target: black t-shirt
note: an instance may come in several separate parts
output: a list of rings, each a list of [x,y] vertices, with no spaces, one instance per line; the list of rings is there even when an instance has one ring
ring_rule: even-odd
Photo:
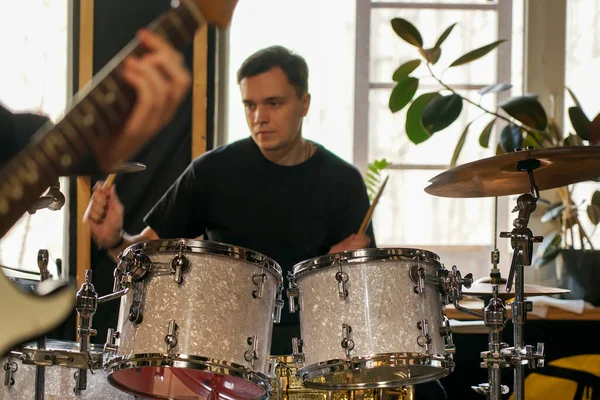
[[[32,113],[13,113],[0,104],[0,167],[8,161],[26,146],[36,132],[45,124],[49,121],[48,117]]]
[[[145,218],[145,222],[162,238],[194,238],[204,234],[205,239],[244,247],[261,253],[275,260],[282,268],[286,288],[287,274],[294,265],[307,259],[327,254],[331,247],[358,230],[369,206],[365,183],[358,169],[319,145],[311,158],[297,166],[281,166],[266,159],[252,139],[248,138],[208,152],[194,160]],[[283,310],[281,324],[274,326],[272,354],[289,354],[291,350],[291,338],[299,335],[299,318],[297,313],[289,314],[287,304]],[[372,227],[366,233],[374,239]]]

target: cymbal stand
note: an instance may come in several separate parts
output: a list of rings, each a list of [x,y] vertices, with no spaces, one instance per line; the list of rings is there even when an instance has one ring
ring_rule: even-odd
[[[40,273],[40,283],[51,278],[48,268],[49,258],[49,253],[47,249],[41,249],[38,251],[37,262]],[[44,400],[45,386],[45,367],[41,365],[36,365],[35,386],[35,400]],[[46,336],[44,333],[37,341],[37,349],[45,349],[47,344]]]
[[[527,312],[532,310],[532,303],[524,299],[524,266],[530,266],[532,262],[533,248],[533,242],[542,242],[542,237],[533,235],[532,231],[527,227],[531,214],[536,210],[536,203],[539,196],[539,191],[535,183],[533,171],[541,165],[540,161],[536,159],[529,159],[518,162],[517,169],[523,172],[527,172],[530,182],[530,193],[519,196],[517,200],[517,205],[513,212],[519,211],[513,223],[513,231],[500,233],[500,238],[510,238],[513,254],[510,271],[506,284],[506,292],[510,292],[514,281],[515,285],[515,298],[511,305],[514,339],[514,347],[501,349],[500,356],[504,355],[506,360],[514,369],[514,384],[513,391],[515,400],[524,400],[525,396],[524,379],[524,364],[532,368],[544,366],[544,343],[538,343],[535,353],[531,345],[524,346],[524,325],[526,321]]]
[[[88,354],[91,361],[91,354],[89,354],[90,338],[96,335],[97,331],[91,327],[92,318],[97,309],[98,301],[98,296],[91,281],[92,270],[90,269],[85,271],[85,281],[76,296],[76,310],[79,317],[78,331],[79,339],[79,352]],[[87,388],[87,368],[80,368],[76,373],[76,384],[74,390],[74,394],[78,395]],[[91,366],[88,370],[92,371]]]

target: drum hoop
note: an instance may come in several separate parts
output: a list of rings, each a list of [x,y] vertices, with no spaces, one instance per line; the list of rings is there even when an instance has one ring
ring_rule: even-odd
[[[208,371],[217,374],[230,376],[243,379],[264,389],[265,394],[254,400],[266,400],[272,389],[269,378],[265,375],[259,372],[252,371],[242,365],[230,362],[185,354],[169,355],[158,353],[141,353],[128,356],[123,356],[115,357],[104,363],[104,368],[108,375],[107,379],[112,386],[118,389],[133,395],[143,396],[143,393],[138,393],[118,383],[112,373],[127,369],[143,367],[164,367],[185,368]]]
[[[290,279],[294,280],[309,273],[315,272],[321,269],[335,266],[338,261],[344,264],[362,263],[371,261],[390,260],[414,260],[417,256],[423,261],[433,264],[438,268],[441,268],[440,257],[435,253],[425,250],[413,248],[376,248],[372,249],[360,249],[326,255],[309,259],[295,265],[290,273],[288,274]]]
[[[383,353],[369,356],[359,356],[353,357],[349,360],[336,359],[316,363],[302,368],[297,371],[297,375],[301,377],[305,388],[327,390],[355,390],[398,387],[400,385],[410,385],[427,382],[445,377],[455,365],[451,357],[437,354],[429,355],[418,353]],[[417,366],[432,367],[432,373],[424,377],[415,377],[400,379],[384,382],[373,382],[338,384],[322,382],[322,378],[331,375],[352,370],[374,369],[381,367],[396,367],[399,366]]]
[[[156,240],[146,241],[136,243],[128,247],[124,252],[135,251],[133,252],[147,255],[164,252],[178,252],[182,246],[185,248],[184,252],[199,253],[204,253],[238,259],[254,264],[268,271],[276,277],[279,282],[283,282],[282,269],[276,261],[265,255],[256,251],[242,247],[214,241],[186,239],[160,239]]]

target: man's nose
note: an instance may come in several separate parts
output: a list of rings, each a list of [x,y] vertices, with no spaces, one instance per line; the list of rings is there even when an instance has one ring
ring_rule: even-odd
[[[264,123],[268,122],[268,117],[269,119],[267,107],[262,105],[258,105],[256,108],[255,117],[255,123]]]

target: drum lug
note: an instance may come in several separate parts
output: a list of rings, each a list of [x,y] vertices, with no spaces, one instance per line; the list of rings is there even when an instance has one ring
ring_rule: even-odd
[[[168,332],[164,339],[164,340],[167,345],[167,353],[170,355],[174,347],[176,347],[178,343],[177,338],[177,332],[178,326],[175,320],[171,320],[168,325]]]
[[[183,281],[183,275],[189,268],[190,264],[189,260],[183,253],[185,245],[182,241],[179,245],[179,251],[178,255],[174,256],[171,261],[170,264],[173,273],[175,273],[174,280],[177,284],[181,284]]]
[[[355,345],[353,340],[351,339],[352,327],[348,324],[343,323],[345,324],[342,324],[342,334],[343,338],[341,342],[341,347],[345,350],[346,356],[349,359],[351,355],[351,351],[353,350]]]
[[[104,352],[108,355],[116,354],[118,350],[119,346],[116,344],[116,340],[120,338],[120,333],[114,331],[116,330],[112,328],[108,328],[106,342],[104,348]]]
[[[252,278],[253,283],[257,286],[257,290],[252,291],[252,297],[255,298],[262,299],[264,295],[264,283],[267,279],[267,275],[262,270],[260,274],[254,274]]]
[[[280,285],[277,290],[277,294],[276,296],[274,313],[273,318],[273,322],[278,325],[281,321],[282,310],[284,305],[284,302],[282,298],[283,293],[283,287],[284,286]]]
[[[296,303],[296,299],[298,299],[299,295],[299,290],[295,281],[289,274],[288,276],[288,280],[289,282],[287,292],[289,311],[291,313],[295,313],[299,309],[297,304]]]
[[[417,340],[417,344],[420,346],[425,348],[426,352],[429,352],[429,345],[432,341],[432,339],[429,333],[428,319],[420,319],[422,320],[417,323],[417,328],[422,331],[422,334],[418,336]]]
[[[456,350],[455,346],[453,342],[453,338],[449,320],[446,315],[443,315],[443,319],[444,326],[440,327],[440,336],[444,337],[445,341],[445,351],[450,354],[455,354]]]
[[[257,334],[252,336],[247,338],[247,344],[252,347],[251,348],[250,350],[245,351],[244,355],[244,359],[248,362],[250,362],[251,371],[252,370],[254,370],[255,362],[258,358],[257,352],[258,348],[258,338]]]
[[[292,355],[293,361],[298,365],[296,366],[301,366],[304,362],[305,361],[305,357],[302,351],[303,341],[302,339],[299,339],[295,337],[293,338],[292,339]]]
[[[339,254],[336,254],[335,258],[335,262],[338,266],[338,270],[335,275],[335,278],[338,283],[338,291],[340,299],[345,300],[348,296],[348,291],[346,285],[349,279],[348,274],[343,271],[341,260]]]
[[[18,369],[18,364],[12,361],[6,361],[4,365],[5,377],[4,382],[4,386],[9,387],[14,385],[15,383],[14,374]]]
[[[132,250],[130,250],[120,256],[119,262],[117,268],[124,274],[131,276],[133,281],[140,281],[144,279],[149,274],[151,267],[151,261],[146,255],[140,254]]]

